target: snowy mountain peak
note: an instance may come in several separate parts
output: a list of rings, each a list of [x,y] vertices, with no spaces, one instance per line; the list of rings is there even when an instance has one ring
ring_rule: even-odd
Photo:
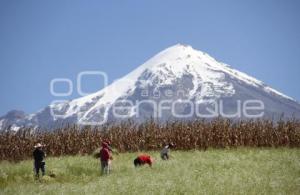
[[[192,66],[192,68],[201,70],[202,71],[204,69],[199,68],[200,66],[205,67],[218,69],[222,69],[230,67],[229,66],[225,64],[217,62],[214,58],[203,52],[198,50],[193,49],[190,45],[177,44],[175,45],[170,47],[162,51],[150,59],[140,67],[141,69],[145,68],[152,69],[160,69],[164,67],[176,71],[181,71]]]
[[[192,57],[197,57],[200,59],[206,55],[204,52],[198,51],[192,48],[191,46],[187,45],[180,44],[176,44],[176,45],[169,47],[166,49],[160,52],[152,58],[145,63],[145,64],[149,64],[151,63],[153,65],[157,64],[154,62],[170,61],[175,60],[173,61],[179,60],[183,60],[188,59]],[[212,58],[208,56],[207,56],[207,58]]]
[[[160,121],[166,121],[172,119],[179,119],[184,113],[194,111],[186,119],[199,118],[199,114],[194,112],[197,108],[202,112],[211,112],[212,109],[217,112],[215,116],[227,113],[226,117],[241,118],[248,118],[244,115],[237,115],[236,113],[241,105],[249,100],[255,100],[260,101],[263,105],[263,113],[262,117],[269,118],[279,117],[283,112],[287,116],[291,116],[300,117],[300,105],[296,101],[268,86],[262,82],[223,63],[219,62],[204,52],[193,49],[190,45],[181,44],[177,44],[160,52],[140,66],[128,74],[101,90],[90,95],[69,101],[51,104],[45,108],[36,113],[29,115],[16,114],[15,118],[13,114],[0,118],[0,129],[4,129],[12,125],[15,129],[20,126],[28,126],[41,127],[49,129],[59,127],[66,123],[89,124],[101,124],[104,122],[121,121],[130,118],[136,121],[140,122],[154,116],[159,118]],[[181,105],[171,110],[164,108],[161,112],[156,110],[161,102],[176,102],[178,101],[189,101],[189,104]],[[118,111],[126,114],[126,118],[120,118],[115,112],[115,108],[118,104],[123,106],[118,106]],[[217,107],[211,107],[215,105],[211,102],[217,102]],[[139,104],[144,101],[148,101],[148,103]],[[161,115],[156,116],[158,111]]]

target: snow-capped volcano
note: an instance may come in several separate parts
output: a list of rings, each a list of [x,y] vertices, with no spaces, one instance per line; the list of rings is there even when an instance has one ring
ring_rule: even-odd
[[[178,44],[164,50],[153,57],[130,73],[101,90],[93,94],[66,102],[52,104],[38,112],[33,114],[19,117],[9,117],[5,116],[0,118],[0,129],[4,129],[11,125],[15,127],[24,126],[30,126],[48,128],[54,128],[68,123],[89,124],[98,124],[115,121],[126,120],[130,118],[139,122],[143,121],[151,117],[157,118],[159,121],[163,121],[175,119],[190,119],[202,117],[205,118],[220,116],[232,118],[248,118],[248,114],[254,117],[276,118],[283,114],[288,117],[291,116],[300,117],[300,104],[291,98],[273,89],[262,82],[246,74],[236,70],[225,64],[217,61],[206,53],[194,49],[190,46]],[[245,107],[250,108],[245,112]]]

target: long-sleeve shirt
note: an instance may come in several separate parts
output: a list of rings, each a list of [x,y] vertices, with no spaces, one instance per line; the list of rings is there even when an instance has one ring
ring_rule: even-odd
[[[161,156],[168,154],[170,151],[169,146],[168,145],[164,147],[161,151]]]
[[[110,158],[110,153],[108,148],[102,148],[100,151],[100,160],[103,161],[108,161]]]
[[[138,158],[142,164],[149,164],[151,167],[152,163],[152,160],[150,156],[148,155],[142,155],[138,156]]]
[[[45,156],[45,154],[41,149],[37,148],[36,148],[33,153],[34,160],[40,162],[42,162],[44,160]]]

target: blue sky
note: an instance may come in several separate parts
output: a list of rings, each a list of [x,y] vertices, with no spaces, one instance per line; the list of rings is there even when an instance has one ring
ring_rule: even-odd
[[[34,112],[49,104],[52,100],[63,99],[70,99],[80,97],[76,91],[76,77],[82,71],[98,70],[108,73],[110,83],[134,69],[158,52],[177,43],[182,43],[191,45],[195,48],[206,52],[218,60],[226,63],[263,81],[274,88],[300,101],[299,85],[300,81],[300,1],[284,0],[251,0],[245,1],[233,0],[181,1],[177,0],[125,1],[96,1],[56,0],[46,1],[40,0],[32,1],[0,0],[0,116],[12,109],[20,109],[29,113]],[[58,98],[51,95],[49,88],[50,82],[54,78],[70,78],[73,83],[73,92],[71,96]],[[94,92],[101,88],[102,84],[101,80],[96,77],[85,77],[82,84],[85,92]],[[56,85],[56,91],[65,92],[67,88],[66,84]]]

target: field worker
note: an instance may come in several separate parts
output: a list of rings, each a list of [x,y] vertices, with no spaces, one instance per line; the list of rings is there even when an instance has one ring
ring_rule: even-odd
[[[146,154],[141,154],[143,155],[139,155],[134,161],[134,166],[136,167],[141,166],[147,164],[151,167],[153,163],[153,159],[151,158],[152,157]]]
[[[43,145],[39,143],[38,143],[33,147],[35,148],[33,152],[34,162],[34,170],[36,178],[39,178],[39,172],[40,168],[43,176],[45,175],[45,162],[44,160],[46,156],[45,152],[42,149]]]
[[[105,142],[103,142],[102,145],[102,149],[100,150],[100,154],[101,168],[101,172],[102,176],[104,174],[109,174],[109,170],[110,170],[109,166],[110,162],[108,161],[112,160],[112,158],[111,154],[109,150],[108,144]]]
[[[107,147],[111,155],[113,152],[113,148],[112,150],[111,142],[109,140],[105,140],[104,143],[108,143],[107,144],[108,147]],[[113,170],[112,169],[112,163],[111,159],[109,159],[108,164],[109,171]]]
[[[162,159],[164,160],[168,160],[170,156],[169,155],[171,147],[172,149],[175,145],[172,143],[167,144],[163,149],[162,149],[160,154]]]

